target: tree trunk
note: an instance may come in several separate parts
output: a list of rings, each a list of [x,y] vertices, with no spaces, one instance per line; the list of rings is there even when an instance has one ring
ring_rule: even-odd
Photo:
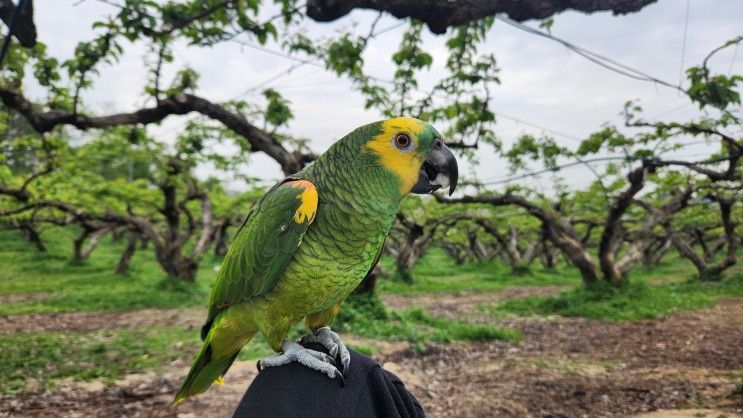
[[[544,268],[553,269],[557,267],[557,258],[547,238],[548,234],[546,228],[543,223],[540,229],[539,242],[540,240],[540,249],[539,258]]]
[[[188,282],[194,282],[195,280],[199,265],[192,260],[179,254],[173,256],[173,258],[166,260],[159,260],[161,266],[165,271],[169,277]]]
[[[73,242],[73,261],[78,262],[86,260],[95,249],[104,235],[112,229],[109,227],[95,227],[87,225],[83,225],[83,230],[76,238]],[[88,241],[86,246],[85,243],[86,239]]]
[[[353,292],[355,294],[367,294],[365,293],[373,294],[375,290],[377,281],[379,277],[386,276],[386,272],[380,264],[376,264],[367,276],[362,281]]]
[[[478,224],[496,239],[504,251],[507,256],[507,260],[514,274],[521,275],[529,272],[529,265],[531,260],[523,256],[518,244],[518,233],[515,228],[510,228],[506,237],[493,225],[483,219],[479,219],[475,222]],[[533,252],[535,248],[531,248],[526,250]]]
[[[561,231],[550,230],[550,235],[567,260],[579,270],[584,284],[588,287],[593,286],[598,280],[598,276],[596,270],[596,265],[592,257],[579,239]]]
[[[666,255],[673,245],[670,237],[667,235],[664,237],[659,239],[652,245],[648,247],[643,251],[642,262],[646,267],[655,267],[659,265],[662,258]]]
[[[132,231],[129,235],[127,246],[121,256],[115,270],[115,275],[124,275],[128,271],[132,258],[136,251],[137,245],[140,238],[140,234],[138,232]]]
[[[491,255],[487,247],[478,239],[476,231],[472,231],[469,235],[469,241],[470,253],[478,260],[482,261],[486,261],[490,259]]]
[[[25,238],[36,247],[38,251],[42,252],[46,252],[47,248],[41,239],[40,235],[33,225],[29,222],[22,221],[18,223],[18,227]]]
[[[224,257],[226,254],[228,249],[229,235],[228,233],[230,225],[231,225],[229,221],[225,220],[219,226],[217,233],[215,245],[214,250],[214,255],[218,257]]]
[[[124,228],[114,228],[112,232],[112,237],[113,241],[117,242],[121,240],[124,236],[128,229]]]
[[[420,255],[422,242],[420,244],[418,239],[424,235],[424,231],[423,226],[410,222],[407,226],[406,224],[407,229],[404,240],[395,261],[397,275],[404,281],[409,283],[412,282],[412,276],[409,274]]]
[[[542,251],[540,257],[540,261],[544,268],[551,270],[557,268],[557,258],[554,253],[553,249],[549,246],[542,246]]]
[[[82,254],[82,248],[85,241],[92,232],[93,231],[89,228],[83,225],[83,229],[77,237],[73,241],[73,248],[72,261],[80,261],[83,259]]]
[[[415,265],[421,253],[420,245],[413,243],[413,244],[405,246],[401,249],[396,259],[396,265],[397,273],[402,280],[411,284],[412,280],[411,270]]]
[[[710,262],[713,258],[713,257],[709,248],[707,245],[704,234],[699,228],[694,228],[694,234],[696,238],[697,242],[700,246],[702,250],[704,259],[706,262]]]
[[[605,280],[615,286],[622,284],[625,280],[625,275],[623,271],[619,269],[615,261],[615,254],[621,244],[623,227],[622,222],[622,218],[633,201],[635,195],[644,187],[647,176],[651,170],[643,161],[643,165],[631,171],[627,176],[629,186],[616,197],[610,206],[608,215],[605,222],[599,245],[599,255],[600,267]]]
[[[440,244],[449,257],[453,259],[456,265],[461,265],[465,262],[467,257],[466,255],[467,251],[461,246],[453,243],[447,242]]]
[[[736,254],[738,242],[738,238],[735,234],[735,226],[731,220],[731,216],[733,201],[722,197],[715,197],[719,205],[720,209],[721,220],[724,228],[727,245],[727,252],[725,258],[717,263],[711,264],[695,252],[692,246],[677,234],[671,227],[670,223],[666,223],[665,227],[674,245],[679,253],[690,261],[697,268],[699,281],[718,281],[722,279],[722,273],[736,263]]]
[[[448,203],[487,203],[494,206],[513,205],[519,206],[541,221],[545,229],[548,239],[552,240],[571,264],[577,267],[586,286],[590,288],[598,279],[595,262],[567,218],[555,210],[542,207],[531,202],[522,197],[508,194],[493,196],[467,196],[455,199],[447,199],[435,194],[437,201]]]

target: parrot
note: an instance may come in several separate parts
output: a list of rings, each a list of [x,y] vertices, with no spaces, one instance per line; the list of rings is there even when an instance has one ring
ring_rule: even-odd
[[[250,210],[227,251],[211,293],[206,321],[201,330],[202,346],[174,399],[174,404],[205,391],[214,383],[220,383],[242,348],[259,332],[278,355],[258,361],[259,369],[296,362],[334,378],[342,376],[333,359],[339,357],[345,371],[350,367],[350,353],[338,335],[330,327],[344,300],[372,270],[378,261],[402,200],[408,193],[427,194],[448,186],[450,196],[456,187],[458,176],[457,161],[437,130],[429,123],[410,117],[397,117],[361,126],[336,142],[312,163],[300,171],[283,179],[267,191]],[[331,356],[287,340],[290,328],[304,319],[310,333],[302,339],[326,347]]]

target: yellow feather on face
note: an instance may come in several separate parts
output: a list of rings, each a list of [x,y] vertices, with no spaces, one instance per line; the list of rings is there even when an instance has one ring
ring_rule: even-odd
[[[401,183],[400,194],[408,194],[417,181],[420,168],[422,161],[415,149],[418,145],[418,135],[425,130],[425,123],[415,118],[405,117],[399,117],[384,121],[382,124],[382,132],[365,145],[379,155],[381,164],[389,170],[397,175]],[[410,135],[414,142],[414,148],[409,152],[404,152],[396,148],[393,144],[393,138],[399,133],[406,133]]]

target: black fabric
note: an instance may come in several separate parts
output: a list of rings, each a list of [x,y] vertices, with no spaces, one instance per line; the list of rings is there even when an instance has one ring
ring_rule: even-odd
[[[331,379],[326,375],[295,362],[279,367],[266,368],[259,373],[244,395],[233,416],[238,418],[261,417],[320,417],[324,418],[345,417],[425,417],[424,412],[415,397],[406,390],[402,381],[396,376],[383,368],[376,362],[355,351],[350,350],[351,358],[349,369],[344,375],[343,384],[337,379]],[[321,346],[314,344],[304,346],[316,350],[326,352]]]

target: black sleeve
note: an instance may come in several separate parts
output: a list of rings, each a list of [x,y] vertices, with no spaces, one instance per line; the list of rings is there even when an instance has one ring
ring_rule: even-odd
[[[351,361],[349,369],[344,375],[343,384],[337,379],[331,379],[324,374],[306,367],[298,363],[291,363],[284,366],[268,368],[260,372],[246,392],[232,417],[291,417],[306,416],[327,418],[342,417],[425,417],[424,413],[416,398],[405,389],[404,385],[397,376],[385,370],[376,362],[351,349]],[[320,346],[313,344],[310,348],[325,352]]]

